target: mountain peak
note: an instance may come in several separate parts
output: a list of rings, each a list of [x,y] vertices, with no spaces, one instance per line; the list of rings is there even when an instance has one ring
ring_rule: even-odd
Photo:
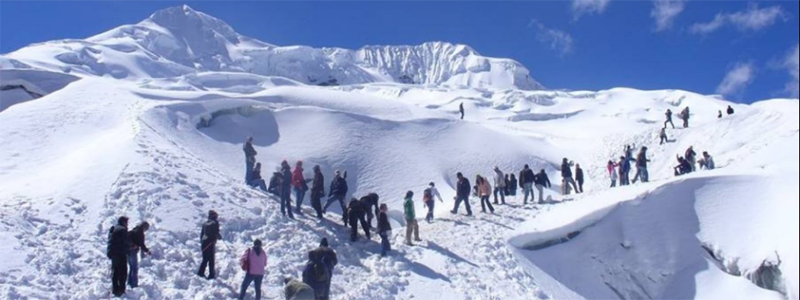
[[[209,35],[214,33],[218,34],[226,39],[230,42],[235,44],[239,42],[239,34],[234,31],[228,24],[221,20],[193,9],[187,5],[181,5],[160,10],[151,15],[147,20],[177,33],[194,34],[204,34]]]

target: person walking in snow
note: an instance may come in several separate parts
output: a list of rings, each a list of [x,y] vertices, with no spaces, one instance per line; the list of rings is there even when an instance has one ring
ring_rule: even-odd
[[[734,114],[734,108],[733,110],[732,106],[729,105],[727,108],[727,113],[729,116]]]
[[[649,182],[648,163],[651,161],[647,157],[647,153],[648,147],[642,147],[637,157],[636,162],[637,172],[633,180],[634,185],[639,179],[644,183]]]
[[[696,165],[697,163],[697,154],[694,150],[692,145],[686,151],[684,156],[688,163],[690,164],[691,168],[691,172],[695,172],[697,169]]]
[[[703,158],[698,161],[699,165],[700,165],[701,169],[712,170],[716,169],[715,168],[715,163],[713,157],[707,152],[703,152]]]
[[[544,204],[544,188],[552,188],[551,182],[549,178],[544,169],[542,169],[535,177],[535,183],[539,198],[538,204]]]
[[[255,156],[257,155],[257,151],[253,148],[253,137],[248,137],[243,147],[244,152],[246,160],[246,170],[245,183],[248,184],[251,182],[251,173],[256,162]]]
[[[580,164],[576,164],[576,168],[575,173],[577,184],[578,189],[575,191],[578,193],[583,193],[584,191],[583,187],[584,181],[584,174],[583,170],[580,166]]]
[[[616,169],[618,165],[611,160],[609,160],[607,166],[607,170],[609,174],[611,180],[611,184],[610,188],[612,188],[616,187],[618,178],[618,174]]]
[[[561,169],[562,178],[565,185],[572,185],[577,194],[579,191],[578,187],[574,179],[573,174],[571,168],[572,163],[566,158],[564,158],[562,162]],[[566,188],[565,188],[563,193],[568,194]]]
[[[477,174],[476,181],[476,187],[478,196],[481,201],[482,212],[484,213],[488,212],[486,210],[487,206],[488,206],[490,213],[494,214],[495,211],[490,200],[489,199],[492,192],[492,188],[489,182],[483,177]]]
[[[268,260],[267,255],[262,246],[264,245],[260,239],[256,239],[253,243],[252,247],[247,249],[242,255],[239,260],[241,268],[245,271],[245,277],[242,283],[238,299],[243,300],[251,283],[254,283],[255,293],[255,299],[260,300],[261,298],[262,285]]]
[[[370,229],[373,229],[372,222],[375,217],[376,217],[379,212],[379,195],[375,193],[371,193],[359,199],[365,211],[367,219],[367,224]]]
[[[314,291],[310,286],[302,282],[292,278],[284,278],[284,295],[286,300],[315,300],[316,298]]]
[[[302,210],[302,206],[304,201],[305,195],[309,188],[307,183],[303,174],[303,161],[298,161],[292,174],[292,186],[294,190],[297,204],[295,211],[296,214],[301,215],[303,214]]]
[[[494,198],[494,204],[497,205],[501,203],[498,201],[498,193],[500,196],[501,202],[505,206],[505,197],[504,192],[506,187],[505,176],[503,172],[498,168],[500,167],[495,166],[494,171],[494,179],[495,187],[493,192]]]
[[[261,189],[262,191],[267,192],[268,190],[265,182],[262,177],[261,173],[261,169],[262,167],[261,163],[257,163],[254,168],[251,175],[249,185],[252,187],[256,188],[256,187]]]
[[[666,116],[666,120],[663,128],[665,129],[667,128],[667,124],[671,124],[672,128],[675,129],[675,126],[673,122],[673,112],[669,109],[668,109],[665,114]]]
[[[338,259],[336,253],[330,247],[327,238],[323,238],[318,248],[313,250],[308,253],[308,262],[305,267],[303,273],[303,282],[310,286],[314,291],[317,300],[330,300],[330,288],[333,274],[333,270],[338,264]]]
[[[384,257],[391,251],[391,247],[390,238],[392,235],[392,228],[388,216],[388,206],[385,204],[381,204],[380,208],[380,212],[378,215],[378,224],[377,229],[378,233],[381,238],[381,256]]]
[[[414,193],[411,191],[407,191],[404,202],[404,216],[406,223],[406,245],[413,246],[412,239],[412,233],[414,237],[414,241],[419,242],[423,241],[419,237],[419,227],[418,223],[416,219],[415,206],[413,199]]]
[[[216,278],[215,268],[215,264],[216,242],[222,239],[220,232],[220,226],[218,220],[218,215],[216,211],[211,210],[208,214],[208,220],[202,225],[201,234],[201,240],[202,260],[200,268],[198,272],[198,276],[212,280]],[[208,276],[206,276],[206,268],[210,269],[209,270]]]
[[[668,143],[668,137],[666,132],[666,128],[662,128],[660,132],[660,145],[662,145],[666,143]]]
[[[524,204],[527,205],[528,203],[528,198],[530,195],[531,203],[535,201],[533,193],[533,186],[536,180],[534,173],[529,167],[530,166],[526,164],[523,169],[520,173],[519,180],[521,186],[522,186],[524,197]]]
[[[466,177],[464,177],[462,173],[457,173],[457,193],[455,201],[455,206],[451,213],[452,214],[458,214],[459,207],[462,202],[465,204],[468,217],[472,216],[472,211],[470,206],[469,199],[472,187],[470,183]]]
[[[428,212],[426,216],[426,220],[429,224],[433,221],[434,217],[435,202],[435,198],[438,198],[439,201],[443,203],[443,201],[440,194],[436,188],[434,183],[432,181],[423,193],[423,201],[424,205],[428,208]]]
[[[110,229],[108,234],[107,249],[107,257],[111,260],[112,268],[112,292],[114,296],[121,297],[126,293],[126,282],[128,259],[131,249],[132,243],[129,237],[128,230],[128,218],[123,216],[118,219],[117,224]]]
[[[516,197],[518,188],[518,182],[516,177],[513,173],[509,175],[511,176],[510,177],[508,185],[509,195],[513,197]]]
[[[323,212],[321,200],[325,194],[324,183],[324,176],[321,171],[321,166],[317,165],[313,167],[314,173],[314,177],[312,181],[311,194],[311,203],[317,215],[318,220],[323,218]]]
[[[128,285],[132,288],[137,288],[138,286],[139,253],[141,252],[142,256],[143,257],[151,254],[145,243],[145,234],[149,229],[151,225],[147,222],[143,222],[132,229],[129,233],[129,237],[131,244],[130,252],[128,258],[129,268],[128,281],[127,279]]]
[[[330,206],[335,202],[338,201],[341,207],[343,222],[346,227],[348,223],[346,216],[346,210],[344,200],[348,191],[348,186],[346,180],[346,173],[343,177],[340,171],[337,170],[331,183],[328,197],[329,197],[323,209],[323,214],[325,214]]]
[[[681,116],[681,117],[683,121],[683,127],[685,128],[689,128],[690,110],[690,109],[688,106],[682,111]]]
[[[280,188],[281,212],[284,218],[288,215],[289,219],[294,219],[294,214],[292,208],[291,194],[292,178],[292,173],[291,168],[288,162],[284,160],[281,164],[281,184]]]
[[[465,115],[465,111],[463,102],[459,104],[459,109],[461,116],[461,120],[464,120]]]
[[[358,239],[358,225],[360,221],[360,223],[363,229],[368,240],[372,238],[371,237],[369,227],[366,218],[366,208],[362,204],[362,202],[355,198],[352,198],[349,204],[346,215],[347,215],[349,220],[349,224],[351,228],[351,242],[356,242]]]

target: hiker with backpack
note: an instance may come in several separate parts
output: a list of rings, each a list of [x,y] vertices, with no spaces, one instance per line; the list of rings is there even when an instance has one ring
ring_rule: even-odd
[[[281,164],[281,180],[280,197],[281,203],[280,207],[283,217],[287,217],[287,212],[290,219],[294,219],[294,214],[292,208],[291,193],[292,179],[292,175],[291,168],[288,162],[284,160]]]
[[[316,213],[318,219],[323,219],[323,212],[321,200],[325,194],[324,183],[324,176],[321,171],[321,166],[317,165],[313,167],[314,173],[314,177],[312,181],[311,193],[310,197],[312,206]]]
[[[128,259],[131,249],[132,244],[128,232],[128,218],[123,216],[118,219],[117,224],[112,227],[108,232],[107,251],[107,257],[111,260],[112,268],[112,292],[114,296],[121,297],[126,293],[126,286]]]
[[[313,250],[308,253],[309,260],[303,272],[303,282],[310,286],[314,291],[316,296],[316,300],[329,300],[329,296],[333,270],[338,263],[338,259],[336,254],[329,246],[327,238],[323,238],[318,248]]]
[[[266,184],[261,175],[261,170],[262,166],[261,163],[257,163],[251,174],[249,185],[250,186],[256,188],[256,187],[261,189],[262,191],[267,192],[268,190]]]
[[[537,204],[544,204],[544,188],[552,188],[552,186],[548,176],[543,168],[538,174],[534,176],[535,186],[538,192],[539,199]]]
[[[424,205],[428,208],[428,212],[426,216],[426,222],[431,223],[434,218],[435,200],[436,197],[442,204],[443,202],[440,194],[436,188],[435,183],[431,182],[428,187],[424,190],[423,195],[423,201]]]
[[[664,123],[664,127],[662,128],[666,129],[667,128],[667,124],[671,124],[672,128],[675,129],[675,126],[673,122],[673,112],[669,109],[668,109],[665,114],[666,116],[666,120]]]
[[[476,185],[475,187],[477,191],[477,195],[480,199],[483,214],[487,212],[486,209],[488,205],[490,213],[494,214],[495,210],[489,198],[492,192],[492,188],[488,181],[483,177],[481,175],[477,175],[476,180]]]
[[[323,214],[325,214],[330,206],[335,202],[338,201],[341,207],[342,213],[342,218],[345,227],[348,223],[346,216],[346,208],[344,202],[344,200],[348,191],[348,186],[346,180],[346,172],[343,177],[339,170],[337,170],[331,183],[327,202],[323,209]]]
[[[506,178],[503,172],[498,168],[500,167],[495,166],[494,171],[494,182],[495,186],[493,191],[494,199],[494,204],[497,205],[501,204],[505,205],[505,197],[504,192],[506,188]],[[498,202],[498,193],[500,196],[501,202]]]
[[[391,251],[391,246],[390,239],[392,235],[392,228],[388,216],[388,206],[385,204],[380,204],[380,211],[378,215],[378,222],[377,229],[378,233],[381,238],[381,256],[384,257]]]
[[[201,234],[201,240],[202,260],[200,268],[197,275],[212,281],[216,276],[215,269],[215,264],[216,242],[222,239],[220,232],[220,226],[218,220],[218,215],[216,211],[211,210],[208,214],[208,220],[202,225]],[[210,270],[207,277],[205,273],[207,268]]]
[[[346,214],[349,220],[349,224],[351,228],[351,242],[356,242],[358,239],[358,225],[360,221],[363,229],[368,240],[372,238],[371,237],[369,227],[366,218],[366,210],[361,201],[355,198],[352,198],[349,204]]]
[[[253,243],[252,247],[247,249],[241,256],[239,261],[241,269],[246,273],[245,277],[240,289],[239,300],[243,300],[247,290],[252,282],[255,286],[256,300],[261,300],[261,289],[268,260],[266,252],[262,248],[262,242],[260,239],[256,239]]]
[[[413,246],[411,238],[413,233],[414,237],[414,241],[419,242],[423,241],[419,237],[419,227],[418,223],[416,219],[415,206],[413,199],[414,193],[411,191],[407,191],[404,202],[404,216],[406,223],[406,245]]]
[[[523,169],[520,173],[519,180],[521,188],[522,186],[524,197],[524,204],[528,205],[528,201],[529,195],[533,203],[535,200],[533,193],[533,186],[535,182],[535,176],[533,171],[529,167],[529,165],[525,164]]]
[[[145,232],[149,231],[150,225],[148,222],[142,222],[141,224],[135,227],[128,233],[131,244],[130,252],[128,258],[129,268],[129,272],[127,281],[129,286],[132,288],[138,287],[139,254],[141,251],[142,257],[151,254],[145,242]]]
[[[251,179],[251,173],[256,162],[255,156],[257,155],[257,151],[253,148],[253,137],[248,137],[243,147],[244,152],[246,160],[246,170],[245,183],[250,185]]]
[[[367,220],[367,225],[370,229],[375,228],[371,225],[373,220],[377,215],[379,211],[379,195],[375,193],[371,193],[365,196],[360,199],[361,204],[365,211]]]
[[[451,213],[452,214],[457,214],[461,203],[465,203],[467,214],[468,217],[472,216],[472,212],[469,201],[470,194],[472,188],[467,178],[463,176],[463,174],[459,172],[457,175],[457,189],[456,187],[457,194],[455,198],[455,206]]]
[[[303,174],[303,162],[299,160],[296,164],[295,168],[292,172],[292,186],[294,190],[296,199],[296,206],[295,213],[299,215],[303,214],[302,210],[302,206],[304,201],[305,195],[309,188],[307,183]]]
[[[284,295],[286,300],[315,300],[316,298],[314,291],[310,286],[302,282],[292,278],[288,277],[284,279]]]

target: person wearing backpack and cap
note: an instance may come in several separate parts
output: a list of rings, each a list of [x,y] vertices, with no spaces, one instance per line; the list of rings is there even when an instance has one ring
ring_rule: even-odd
[[[261,300],[261,288],[268,260],[267,255],[262,247],[263,245],[261,239],[256,239],[253,244],[253,246],[245,251],[240,258],[240,266],[246,273],[245,277],[240,289],[239,300],[243,300],[247,290],[252,282],[255,286],[256,300]]]
[[[309,252],[308,257],[309,260],[303,272],[303,282],[310,286],[314,290],[317,300],[330,300],[330,289],[332,278],[333,270],[338,263],[338,259],[336,254],[329,246],[327,238],[323,238],[319,247]]]
[[[435,183],[431,182],[428,188],[425,189],[423,193],[423,201],[424,205],[428,208],[428,212],[426,216],[426,222],[431,223],[434,218],[435,200],[436,197],[442,204],[443,202],[440,194],[436,188]]]
[[[212,210],[208,214],[208,220],[202,225],[201,234],[202,263],[198,272],[198,276],[212,280],[216,278],[215,267],[215,259],[216,245],[217,241],[222,239],[220,232],[220,226],[218,220],[218,213]],[[208,276],[206,277],[205,273],[207,266],[209,270]]]
[[[316,296],[313,289],[308,285],[304,283],[293,278],[287,277],[284,280],[285,289],[284,287],[284,295],[286,300],[315,300]]]

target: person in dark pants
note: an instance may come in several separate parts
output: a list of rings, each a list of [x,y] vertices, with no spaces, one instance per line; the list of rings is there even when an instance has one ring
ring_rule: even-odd
[[[472,216],[472,212],[469,201],[470,194],[472,188],[469,181],[464,177],[462,173],[458,173],[457,176],[458,181],[457,184],[457,193],[455,205],[454,209],[450,212],[457,215],[459,207],[462,202],[465,203],[466,208],[467,212],[467,217]]]
[[[529,165],[525,165],[523,169],[520,173],[519,179],[519,183],[522,188],[524,196],[524,204],[528,204],[528,199],[530,195],[531,202],[535,202],[535,196],[533,193],[533,189],[536,177],[532,169],[530,169]]]
[[[252,282],[254,284],[255,292],[255,299],[260,300],[262,292],[262,282],[264,277],[268,259],[267,255],[262,247],[263,243],[260,239],[256,239],[253,244],[253,246],[245,251],[240,258],[240,265],[242,265],[245,272],[245,277],[240,289],[238,300],[243,300],[250,285]]]
[[[683,121],[683,127],[685,128],[689,128],[690,111],[690,109],[688,106],[682,111],[681,116],[681,117]]]
[[[584,181],[584,173],[582,169],[578,163],[576,166],[575,174],[576,176],[576,180],[578,184],[577,188],[577,193],[584,193],[583,187]]]
[[[666,129],[667,128],[667,124],[671,124],[672,128],[675,129],[675,126],[673,122],[673,112],[669,109],[668,109],[665,114],[666,116],[666,120],[664,124],[664,128]]]
[[[254,169],[253,169],[249,184],[250,186],[256,188],[254,187],[260,188],[260,189],[265,192],[269,192],[265,182],[262,177],[261,172],[261,163],[257,163]]]
[[[303,272],[303,282],[310,286],[314,291],[316,296],[316,300],[330,300],[330,288],[333,274],[333,270],[338,264],[338,259],[336,254],[329,246],[328,240],[325,238],[320,242],[320,247],[309,252],[308,256],[309,260]]]
[[[660,134],[660,145],[662,145],[668,142],[668,137],[666,132],[666,128],[662,128]]]
[[[347,213],[344,201],[348,191],[348,187],[346,179],[346,174],[342,176],[341,172],[337,170],[333,179],[329,192],[329,197],[323,209],[323,214],[325,214],[330,206],[334,203],[338,201],[341,207],[342,213],[342,220],[345,226],[349,225],[348,224]]]
[[[353,197],[349,204],[347,214],[349,222],[351,229],[351,242],[356,242],[358,239],[358,226],[359,221],[366,235],[367,239],[371,239],[371,235],[367,221],[365,208],[362,204],[362,202]]]
[[[292,178],[292,172],[290,166],[287,161],[283,161],[281,165],[281,185],[280,189],[281,201],[281,212],[284,217],[288,216],[290,219],[294,219],[294,214],[292,208],[291,194]]]
[[[435,202],[436,198],[443,203],[443,201],[440,194],[436,188],[435,183],[431,182],[428,188],[424,190],[423,195],[423,201],[424,205],[428,208],[428,212],[426,216],[426,222],[431,223],[434,218],[435,206]]]
[[[218,220],[218,215],[214,210],[208,212],[208,220],[202,225],[201,234],[202,263],[198,272],[198,276],[212,280],[216,278],[215,267],[215,259],[216,245],[217,241],[222,239],[220,232],[220,226]],[[206,276],[206,268],[210,269],[209,270],[208,276]]]
[[[256,157],[257,153],[253,146],[253,137],[248,137],[243,147],[244,152],[246,160],[246,170],[245,183],[250,185],[251,179],[251,173],[256,162],[255,155]]]
[[[378,226],[377,230],[381,238],[381,245],[382,247],[381,252],[381,256],[384,257],[391,251],[391,247],[390,238],[392,234],[392,228],[389,222],[388,215],[388,208],[386,204],[382,204],[380,207],[380,212],[378,216]]]
[[[151,254],[145,243],[145,233],[149,230],[150,226],[148,222],[142,222],[141,224],[133,228],[129,233],[129,237],[132,244],[128,259],[130,269],[128,276],[128,285],[132,288],[138,287],[138,277],[139,255],[140,250],[143,256]]]
[[[494,198],[494,204],[496,205],[501,204],[505,205],[506,178],[503,172],[498,168],[500,167],[495,166],[494,171],[495,172],[494,177],[494,188],[493,192]],[[498,195],[499,193],[501,202],[498,202]]]
[[[461,120],[463,120],[465,116],[465,112],[464,105],[463,103],[460,103],[459,109],[461,116]]]
[[[316,213],[318,219],[323,219],[323,213],[321,200],[325,193],[324,184],[324,177],[318,164],[313,168],[314,172],[314,177],[312,182],[311,195],[311,202],[312,206]]]
[[[574,189],[579,194],[579,190],[575,181],[573,177],[573,173],[571,169],[571,167],[572,163],[566,158],[564,158],[562,163],[561,170],[564,185],[569,185],[571,184]],[[564,189],[564,194],[569,194],[566,192],[569,189],[565,188]]]
[[[538,174],[534,176],[535,186],[538,192],[539,199],[537,204],[544,204],[544,189],[546,188],[550,189],[552,186],[548,175],[543,168]],[[534,202],[533,195],[532,196],[531,202]]]
[[[359,200],[361,204],[365,211],[367,220],[367,226],[371,229],[373,228],[372,223],[373,220],[377,215],[379,211],[379,196],[375,193],[371,193],[363,197]]]
[[[126,293],[126,282],[128,270],[128,257],[131,250],[132,244],[129,237],[128,230],[128,217],[120,217],[116,225],[111,228],[108,234],[107,253],[107,257],[111,260],[112,266],[112,292],[114,296],[121,297]]]
[[[641,182],[645,183],[649,182],[648,164],[650,161],[647,157],[647,153],[648,147],[642,147],[637,157],[636,162],[637,172],[632,182],[632,183],[636,184],[637,180],[641,180]]]

